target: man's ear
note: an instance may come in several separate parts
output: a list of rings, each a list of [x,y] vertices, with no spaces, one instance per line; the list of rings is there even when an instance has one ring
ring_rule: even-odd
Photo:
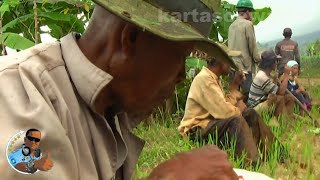
[[[127,24],[126,24],[122,31],[121,40],[121,47],[123,52],[126,57],[130,57],[131,56],[135,53],[136,47],[136,42],[138,34],[138,29],[131,25]]]

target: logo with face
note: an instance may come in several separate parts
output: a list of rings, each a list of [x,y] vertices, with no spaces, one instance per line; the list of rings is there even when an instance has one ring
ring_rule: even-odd
[[[36,173],[40,171],[47,171],[52,168],[53,164],[49,156],[42,157],[41,149],[39,148],[41,139],[41,132],[37,129],[30,129],[26,131],[25,135],[23,137],[24,131],[20,131],[11,138],[8,143],[6,150],[6,154],[8,162],[13,169],[18,172],[24,174],[32,174]]]

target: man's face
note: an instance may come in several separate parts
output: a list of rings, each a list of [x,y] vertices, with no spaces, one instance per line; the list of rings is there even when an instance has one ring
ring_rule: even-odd
[[[251,21],[253,21],[253,12],[251,11],[247,11],[248,20]]]
[[[134,54],[124,63],[117,67],[118,75],[114,78],[112,87],[115,94],[115,98],[119,101],[126,112],[136,114],[148,112],[164,100],[172,95],[176,84],[185,79],[185,59],[193,49],[193,43],[172,42],[167,40],[162,39],[146,33],[141,33],[137,38],[134,49]]]
[[[298,65],[296,65],[292,67],[291,70],[293,75],[297,75],[299,73],[299,69]]]
[[[221,65],[222,70],[222,74],[223,76],[227,76],[230,72],[231,71],[231,67],[229,63],[225,62],[222,62],[222,67]]]
[[[39,146],[40,145],[41,133],[38,131],[33,131],[29,132],[27,136],[25,138],[25,145],[31,149],[32,150],[36,150]]]

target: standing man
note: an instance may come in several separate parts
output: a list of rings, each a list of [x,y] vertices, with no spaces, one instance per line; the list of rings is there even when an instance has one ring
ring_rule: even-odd
[[[291,41],[292,33],[292,29],[290,28],[285,28],[283,32],[284,39],[276,44],[275,48],[275,52],[276,54],[281,56],[282,57],[279,63],[278,62],[278,67],[279,75],[282,75],[284,72],[284,67],[290,59],[291,60],[295,60],[299,65],[299,69],[301,68],[300,59],[300,55],[298,45],[298,43],[292,40]]]
[[[239,69],[246,72],[246,79],[241,85],[243,93],[247,96],[250,90],[250,87],[252,83],[253,78],[257,71],[257,65],[260,61],[260,56],[258,52],[255,35],[254,28],[252,21],[253,16],[252,13],[254,11],[253,4],[250,0],[239,0],[236,7],[239,15],[237,19],[232,23],[229,29],[228,41],[228,45],[231,50],[241,51],[242,57],[235,60],[237,65],[239,66]]]
[[[14,133],[29,126],[40,129],[43,135],[41,139],[43,148],[50,151],[50,157],[54,163],[53,167],[48,173],[40,172],[28,177],[9,169],[0,179],[17,179],[29,180],[39,179],[56,180],[90,180],[131,179],[140,153],[145,142],[137,137],[131,132],[150,111],[173,93],[175,85],[185,79],[185,59],[195,47],[220,60],[233,62],[228,56],[217,44],[207,39],[213,22],[200,22],[196,19],[179,19],[170,14],[199,12],[209,14],[218,11],[220,4],[220,0],[164,0],[160,1],[128,0],[93,0],[97,4],[95,8],[89,24],[84,34],[71,33],[64,37],[60,41],[38,45],[10,56],[1,57],[0,66],[0,86],[5,87],[0,89],[0,103],[1,127],[0,156],[4,157],[6,142]],[[203,148],[200,154],[204,157],[200,165],[203,171],[185,171],[184,176],[192,176],[196,179],[210,179],[212,174],[219,175],[233,179],[237,179],[230,163],[222,151],[215,148]],[[179,175],[184,169],[199,169],[199,164],[187,163],[182,159],[176,162],[176,169],[172,176]],[[186,154],[191,162],[199,158],[199,154],[195,152]],[[5,164],[4,159],[0,157],[0,164]]]

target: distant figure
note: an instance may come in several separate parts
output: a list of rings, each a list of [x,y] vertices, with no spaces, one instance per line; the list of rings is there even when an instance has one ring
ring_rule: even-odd
[[[284,71],[284,67],[288,62],[290,60],[295,60],[299,65],[299,69],[301,68],[300,59],[300,55],[298,45],[298,43],[292,40],[291,41],[292,33],[292,29],[290,28],[285,28],[283,34],[283,35],[285,39],[277,43],[276,47],[275,48],[275,52],[276,54],[281,56],[282,57],[280,61],[278,64],[279,75],[282,75]]]
[[[252,21],[252,17],[253,17],[252,13],[254,9],[252,2],[249,0],[240,0],[237,4],[238,17],[231,25],[229,29],[228,38],[228,47],[232,50],[241,51],[243,57],[236,63],[239,67],[239,70],[246,72],[246,79],[241,85],[242,90],[243,94],[247,96],[249,92],[252,81],[256,74],[257,70],[257,64],[261,61],[260,55],[258,52],[254,28]]]

